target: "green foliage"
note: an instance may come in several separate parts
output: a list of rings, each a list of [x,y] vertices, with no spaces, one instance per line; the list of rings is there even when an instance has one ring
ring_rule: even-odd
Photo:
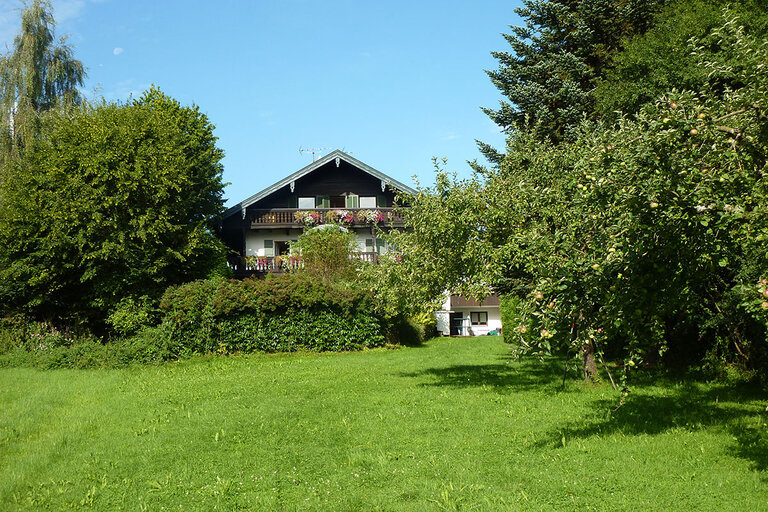
[[[394,316],[401,314],[411,316],[433,310],[443,300],[445,291],[450,290],[461,295],[483,297],[489,293],[489,283],[484,274],[483,262],[488,256],[483,234],[478,228],[485,211],[479,180],[475,179],[460,181],[446,172],[439,163],[435,162],[436,178],[434,187],[417,187],[417,194],[403,201],[410,206],[402,209],[405,227],[382,235],[398,252],[379,258],[379,265],[366,269],[369,286],[377,296],[377,308],[385,315]]]
[[[417,346],[422,344],[435,335],[436,325],[436,320],[433,313],[418,313],[413,316],[408,316],[402,314],[387,318],[383,321],[384,337],[387,343],[392,345]]]
[[[56,44],[54,34],[55,23],[50,2],[43,0],[33,0],[31,4],[26,5],[21,14],[21,30],[15,38],[12,47],[8,53],[0,57],[0,164],[11,154],[16,154],[38,135],[40,127],[40,114],[56,107],[76,104],[80,101],[78,87],[82,86],[85,75],[84,65],[73,57],[73,51],[63,38]]]
[[[414,232],[394,241],[404,253],[398,276],[405,287],[411,281],[414,296],[434,297],[440,290],[482,283],[517,301],[511,324],[508,313],[504,323],[505,338],[521,351],[538,355],[581,352],[592,371],[591,353],[625,357],[628,366],[661,360],[682,365],[698,365],[708,351],[728,364],[763,372],[768,366],[768,309],[757,288],[768,275],[768,173],[768,123],[765,100],[768,95],[768,46],[741,30],[732,18],[688,48],[708,77],[707,86],[696,92],[675,91],[642,109],[632,120],[623,118],[615,126],[583,124],[574,141],[555,144],[530,131],[517,131],[508,139],[507,154],[501,166],[467,182],[450,182],[445,174],[438,174],[435,188],[422,191],[405,222]]]
[[[691,53],[688,42],[691,38],[700,39],[722,26],[723,9],[726,5],[748,32],[759,38],[768,31],[768,8],[764,0],[746,0],[738,2],[727,0],[677,0],[672,2],[658,14],[649,30],[626,41],[622,49],[614,54],[610,66],[598,81],[594,92],[597,113],[601,119],[615,120],[618,112],[626,114],[635,114],[646,104],[654,101],[663,94],[673,89],[684,90],[699,90],[706,87],[711,78],[708,69],[700,66],[698,57]],[[733,64],[738,64],[741,54],[739,48],[717,47],[717,42],[711,41],[715,45],[707,50],[711,53],[716,51]],[[725,86],[740,87],[735,76],[731,77],[718,76],[718,80],[725,80],[717,86],[723,90]]]
[[[586,129],[573,144],[554,146],[523,133],[510,139],[506,160],[499,171],[489,173],[484,193],[491,204],[481,229],[495,250],[489,263],[497,287],[520,298],[520,324],[504,328],[508,337],[515,328],[528,351],[546,354],[559,347],[577,351],[587,343],[626,355],[630,364],[665,356],[686,363],[698,361],[711,346],[728,346],[729,359],[753,368],[765,365],[767,313],[755,288],[768,270],[768,180],[766,176],[768,133],[764,102],[768,88],[768,47],[738,30],[732,19],[690,49],[713,83],[741,83],[740,89],[723,91],[714,86],[696,93],[676,92],[641,111],[635,121],[623,120],[616,128]],[[737,65],[719,50],[737,48],[741,57]]]
[[[166,333],[176,355],[188,355],[194,353],[234,352],[314,350],[349,350],[380,345],[383,341],[380,324],[372,312],[372,299],[367,293],[330,281],[320,281],[305,273],[271,275],[267,278],[238,281],[214,280],[198,281],[169,289],[163,297],[161,305],[164,315],[161,327]]]
[[[222,210],[222,151],[216,147],[213,126],[197,107],[183,107],[154,87],[129,105],[104,104],[93,108],[86,106],[74,113],[53,115],[44,128],[44,135],[15,165],[8,179],[0,183],[0,228],[0,309],[25,312],[33,317],[63,323],[78,322],[99,326],[124,298],[158,297],[168,286],[208,275],[223,259],[223,246],[213,233],[215,221]]]
[[[0,354],[4,354],[22,346],[25,338],[25,330],[27,323],[23,317],[19,316],[13,317],[0,317]]]
[[[596,79],[602,75],[614,52],[621,47],[624,38],[645,31],[663,0],[634,0],[618,2],[614,0],[585,0],[576,2],[564,0],[524,0],[523,6],[514,11],[526,22],[524,27],[511,27],[512,33],[504,36],[511,48],[511,52],[491,52],[499,62],[499,69],[487,73],[504,97],[498,110],[483,109],[496,124],[507,132],[515,130],[531,130],[538,139],[556,142],[575,139],[578,127],[585,116],[591,118],[594,109],[592,91]],[[494,165],[501,163],[501,155],[488,145],[480,143],[480,149]]]
[[[312,275],[314,279],[331,280],[351,280],[355,278],[359,260],[353,257],[358,250],[355,234],[336,224],[326,224],[307,230],[299,236],[298,241],[290,247],[301,255],[303,266],[303,271]]]
[[[522,317],[521,305],[521,301],[520,297],[510,294],[500,296],[500,313],[504,336],[505,341],[509,343],[515,343],[521,326],[524,325]]]
[[[105,342],[84,331],[80,332],[61,331],[48,323],[40,322],[26,322],[22,317],[3,319],[0,323],[0,367],[11,366],[22,366],[46,369],[69,368],[83,369],[88,368],[117,368],[140,364],[156,364],[178,357],[170,348],[167,334],[158,327],[141,327],[130,336],[115,338]]]
[[[143,296],[138,298],[128,297],[120,301],[107,318],[107,323],[111,326],[112,330],[120,336],[131,336],[143,328],[156,324],[159,315],[153,300],[147,296]]]

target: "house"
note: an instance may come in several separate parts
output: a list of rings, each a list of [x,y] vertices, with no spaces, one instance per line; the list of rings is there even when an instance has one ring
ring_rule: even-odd
[[[403,217],[394,208],[396,193],[400,191],[415,195],[415,190],[341,151],[336,150],[233,206],[224,213],[221,226],[221,238],[232,251],[229,263],[238,278],[281,271],[301,265],[300,260],[290,253],[290,246],[306,228],[331,222],[343,225],[357,236],[360,259],[374,262],[388,249],[383,239],[377,237],[377,228],[403,227]],[[481,335],[501,328],[498,296],[488,297],[482,304],[449,294],[441,311],[436,312],[439,330],[445,335]]]
[[[305,228],[329,222],[339,223],[357,235],[361,258],[373,262],[387,249],[383,239],[377,238],[376,225],[383,229],[403,226],[403,218],[394,208],[397,191],[415,194],[415,190],[341,151],[335,150],[228,209],[222,217],[221,236],[224,242],[234,252],[228,261],[238,277],[278,271],[301,263],[290,255],[290,243],[296,240]]]
[[[484,335],[495,332],[500,333],[502,327],[500,309],[500,300],[498,295],[494,294],[487,297],[481,302],[455,295],[447,294],[441,309],[435,313],[437,321],[437,330],[446,336],[463,336]]]

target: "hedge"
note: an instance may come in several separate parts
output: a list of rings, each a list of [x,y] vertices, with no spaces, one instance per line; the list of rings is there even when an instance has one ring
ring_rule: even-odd
[[[167,338],[169,350],[178,357],[196,353],[261,352],[293,351],[298,350],[339,351],[384,345],[381,322],[373,313],[372,297],[368,293],[339,284],[320,280],[298,273],[294,274],[271,275],[264,279],[250,279],[242,281],[219,279],[197,281],[168,289],[161,300],[160,306],[163,316],[160,328]]]

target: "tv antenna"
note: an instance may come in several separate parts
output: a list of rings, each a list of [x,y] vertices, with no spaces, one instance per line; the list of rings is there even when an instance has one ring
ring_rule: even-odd
[[[312,155],[312,159],[313,163],[316,159],[315,157],[316,153],[320,153],[324,151],[332,150],[333,148],[326,147],[320,148],[305,148],[299,147],[299,151],[301,154],[306,153],[311,153]]]

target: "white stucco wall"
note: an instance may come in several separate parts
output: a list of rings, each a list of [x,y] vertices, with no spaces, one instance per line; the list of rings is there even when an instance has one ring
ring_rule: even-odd
[[[280,230],[272,230],[250,231],[246,232],[246,256],[266,256],[264,246],[264,241],[267,240],[289,242],[298,238],[303,230],[295,229],[288,230],[282,229]]]
[[[289,242],[293,240],[297,240],[303,231],[300,229],[292,229],[288,230],[282,229],[277,229],[273,230],[253,230],[246,232],[246,252],[245,256],[266,256],[264,245],[264,240],[271,240],[274,242]],[[370,230],[366,230],[356,231],[358,249],[362,252],[366,251],[366,239],[372,238]]]
[[[498,306],[492,307],[486,307],[468,307],[454,308],[453,312],[462,314],[463,320],[463,330],[462,335],[486,335],[490,331],[501,329],[502,326],[501,321],[500,310]],[[470,324],[470,312],[488,312],[488,320],[487,325],[483,326]]]
[[[452,313],[462,315],[462,331],[461,335],[465,336],[470,335],[486,335],[489,331],[502,329],[500,310],[499,306],[458,306],[452,307],[450,294],[446,293],[445,299],[440,309],[434,313],[437,321],[437,330],[441,332],[446,336],[450,335],[451,322],[450,317]],[[470,319],[470,312],[488,312],[488,322],[486,326],[472,326]]]
[[[446,310],[435,311],[436,327],[437,331],[442,333],[442,335],[448,336],[450,333],[450,313]]]

